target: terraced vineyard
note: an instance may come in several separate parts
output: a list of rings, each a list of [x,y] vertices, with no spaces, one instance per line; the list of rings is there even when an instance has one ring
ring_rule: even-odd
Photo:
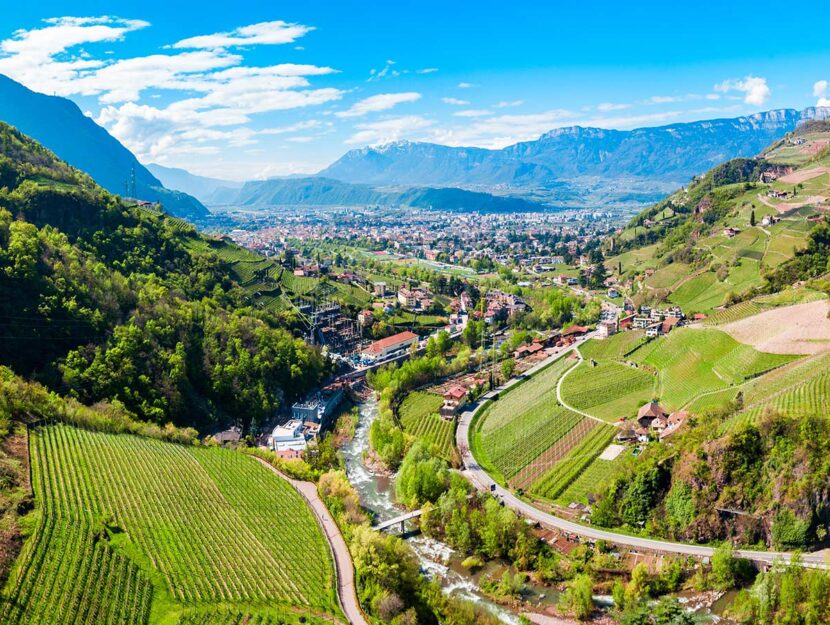
[[[608,421],[614,421],[620,418],[635,416],[638,407],[652,398],[655,377],[645,371],[614,362],[599,362],[593,367],[588,361],[584,361],[563,380],[561,391],[563,402],[575,408]]]
[[[589,435],[584,437],[579,444],[572,448],[565,457],[553,464],[539,480],[532,485],[531,490],[534,494],[549,500],[556,500],[573,484],[577,481],[608,445],[616,433],[617,429],[609,425],[598,424],[591,431]]]
[[[578,444],[596,422],[567,409],[556,400],[556,385],[562,374],[574,365],[574,361],[565,357],[555,362],[522,383],[513,387],[486,407],[473,434],[480,460],[499,474],[515,488],[524,488],[541,476],[550,464],[565,455],[573,447]]]
[[[41,523],[24,548],[17,574],[9,579],[0,608],[0,623],[152,623],[184,611],[195,619],[214,614],[220,606],[235,606],[250,617],[263,605],[269,606],[268,614],[279,608],[282,622],[297,622],[301,615],[315,622],[340,618],[330,551],[313,515],[291,486],[247,456],[224,449],[187,447],[126,435],[102,434],[60,425],[36,429],[30,438],[33,484]],[[208,621],[192,620],[184,622],[235,623],[210,617]]]
[[[740,344],[725,333],[714,329],[679,328],[669,334],[649,343],[631,355],[631,359],[651,366],[659,371],[658,395],[662,405],[675,411],[702,394],[727,388],[794,360],[795,356],[762,353],[746,345]]]
[[[774,308],[826,299],[826,295],[818,291],[803,288],[801,289],[791,289],[770,295],[760,296],[755,298],[715,312],[704,321],[704,325],[711,326],[722,325],[758,314]]]
[[[646,341],[644,330],[630,330],[615,334],[607,339],[600,340],[592,339],[583,344],[579,349],[585,359],[606,360],[622,360]]]
[[[443,402],[442,397],[436,394],[418,391],[409,394],[399,408],[400,421],[405,431],[423,441],[429,446],[436,446],[439,456],[450,461],[453,449],[454,422],[443,419],[437,414]]]

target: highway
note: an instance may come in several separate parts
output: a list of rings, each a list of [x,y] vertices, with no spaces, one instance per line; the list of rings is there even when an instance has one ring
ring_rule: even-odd
[[[463,473],[479,491],[489,491],[521,516],[548,528],[556,529],[591,540],[604,540],[613,544],[639,550],[668,554],[675,554],[702,557],[711,557],[715,551],[714,547],[679,542],[639,537],[596,528],[571,521],[541,510],[516,496],[512,491],[496,483],[476,461],[472,454],[469,441],[470,427],[474,417],[496,393],[500,393],[515,385],[522,378],[518,378],[484,395],[473,408],[461,414],[456,432],[456,443],[462,458],[464,468]],[[745,550],[736,550],[734,555],[764,564],[770,564],[777,559],[789,561],[792,553]],[[799,558],[803,565],[813,567],[828,567],[827,554],[817,553],[803,553]],[[561,348],[544,361],[527,372],[525,376],[532,374],[590,338],[590,334],[566,348]]]

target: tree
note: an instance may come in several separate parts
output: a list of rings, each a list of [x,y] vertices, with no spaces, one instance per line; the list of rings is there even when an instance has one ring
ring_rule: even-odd
[[[586,574],[579,574],[569,583],[560,600],[560,608],[565,612],[580,620],[585,620],[592,614],[594,607],[592,594],[593,588],[593,583],[590,576]]]
[[[505,380],[509,380],[512,376],[514,372],[516,367],[516,361],[512,358],[508,358],[502,362],[501,369],[502,375]]]
[[[756,225],[756,219],[755,212],[754,208],[751,212],[750,217],[750,226],[753,227]]]

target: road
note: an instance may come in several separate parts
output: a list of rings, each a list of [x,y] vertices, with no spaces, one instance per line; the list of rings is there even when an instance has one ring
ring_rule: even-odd
[[[290,483],[306,501],[313,511],[329,543],[336,567],[337,587],[337,593],[341,607],[350,625],[370,625],[359,604],[355,586],[355,573],[350,553],[337,524],[320,498],[315,483],[291,479],[263,460],[255,458],[280,477]]]
[[[545,527],[556,529],[591,540],[603,540],[621,546],[654,552],[702,557],[711,557],[715,550],[711,547],[693,544],[638,537],[580,524],[541,510],[519,498],[511,491],[495,482],[483,468],[477,463],[470,450],[469,431],[472,420],[494,394],[501,392],[514,385],[518,380],[513,380],[485,395],[472,409],[461,414],[456,432],[456,442],[465,468],[463,473],[479,491],[491,491],[509,507],[523,517],[538,523]],[[792,554],[785,552],[774,552],[747,550],[736,550],[734,555],[760,563],[769,564],[778,559],[789,561]],[[800,555],[800,562],[805,566],[828,567],[827,555],[819,553],[809,553]],[[574,345],[556,352],[548,359],[525,374],[531,374],[583,342],[586,338]]]

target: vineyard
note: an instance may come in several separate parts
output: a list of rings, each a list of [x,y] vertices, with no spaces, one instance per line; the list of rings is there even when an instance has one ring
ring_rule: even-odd
[[[418,391],[410,393],[402,403],[399,409],[400,421],[404,430],[431,447],[435,447],[439,456],[447,460],[451,459],[454,446],[454,422],[443,419],[437,414],[443,402],[442,397],[436,394]]]
[[[558,500],[568,487],[575,483],[608,445],[614,437],[616,430],[613,426],[598,424],[578,445],[571,449],[567,455],[552,466],[548,470],[531,488],[533,493],[549,500]],[[580,488],[590,488],[590,485],[583,484]]]
[[[647,341],[643,330],[629,330],[631,331],[620,332],[602,340],[592,339],[583,344],[579,349],[585,359],[604,360],[624,360],[625,357]]]
[[[0,608],[0,623],[149,623],[183,610],[194,611],[192,623],[236,623],[230,618],[198,620],[196,613],[212,614],[221,606],[235,604],[242,613],[255,614],[261,604],[286,609],[283,621],[301,617],[339,617],[330,550],[311,512],[294,488],[249,457],[226,449],[187,447],[133,436],[96,433],[61,425],[41,428],[31,434],[33,487],[40,510],[40,523],[21,554],[19,570],[9,579]]]
[[[558,496],[558,501],[563,505],[569,505],[572,501],[585,504],[589,503],[589,497],[600,493],[622,469],[622,457],[612,460],[605,460],[598,457]]]
[[[483,463],[493,468],[514,488],[527,489],[558,462],[565,457],[598,427],[604,427],[595,420],[586,418],[562,406],[556,399],[556,384],[563,374],[575,364],[572,359],[564,358],[555,362],[525,381],[513,387],[487,406],[481,417],[481,425],[474,433],[474,443]]]
[[[663,405],[669,409],[678,409],[704,393],[725,389],[791,361],[796,357],[792,356],[762,353],[746,345],[740,344],[725,333],[714,329],[698,329],[680,328],[646,345],[632,354],[631,359],[656,368],[659,372],[658,395]]]
[[[600,362],[593,367],[588,361],[584,361],[563,380],[561,391],[563,402],[571,406],[608,421],[613,421],[623,417],[627,418],[635,415],[639,406],[651,399],[653,394],[654,376],[642,370],[614,362]]]
[[[750,317],[774,308],[812,302],[826,298],[826,295],[820,292],[805,288],[799,289],[789,289],[775,294],[760,296],[755,298],[715,312],[704,321],[704,325],[713,326],[722,325]]]

